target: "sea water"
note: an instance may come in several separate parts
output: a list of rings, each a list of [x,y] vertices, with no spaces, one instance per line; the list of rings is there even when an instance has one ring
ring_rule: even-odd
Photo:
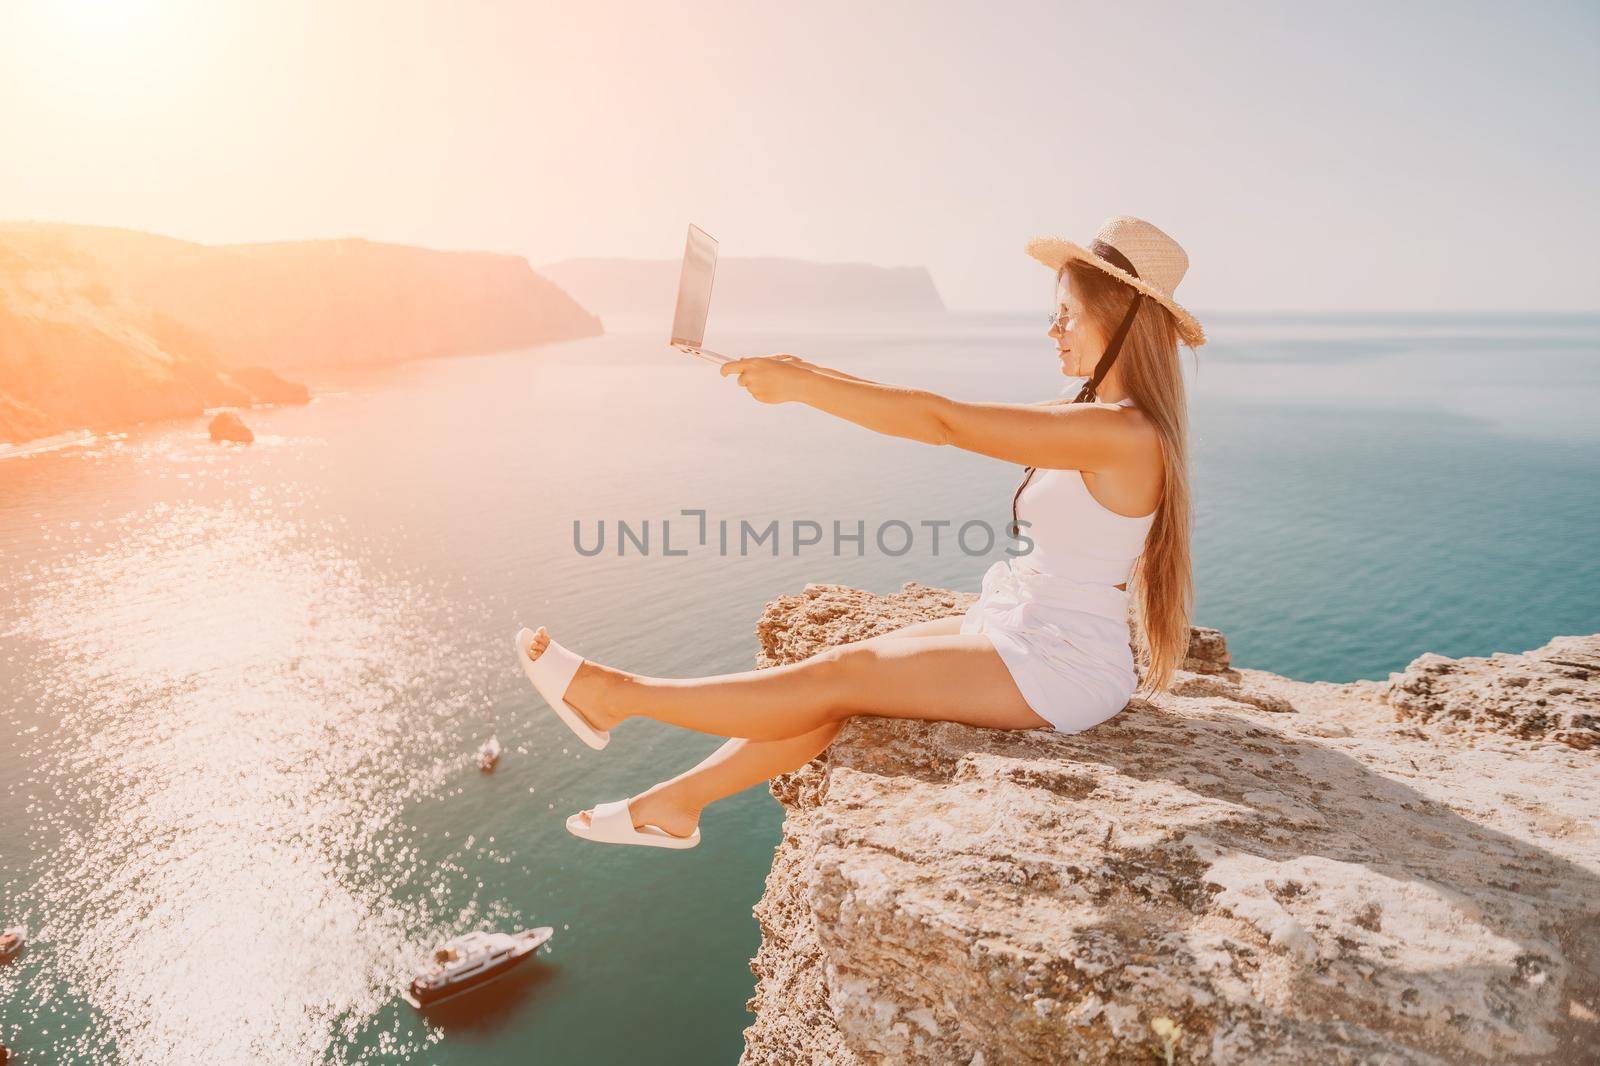
[[[761,607],[818,581],[892,592],[909,580],[974,592],[987,563],[1016,542],[982,543],[983,528],[1003,531],[1021,468],[978,455],[879,436],[797,404],[767,405],[653,335],[623,333],[563,345],[315,378],[313,405],[247,412],[255,445],[216,447],[198,420],[148,426],[0,461],[0,925],[26,921],[34,940],[0,975],[0,1038],[36,1062],[710,1063],[738,1057],[759,931],[751,915],[779,837],[781,810],[762,787],[708,808],[700,847],[687,851],[594,846],[564,832],[567,814],[638,791],[695,763],[720,741],[648,722],[628,722],[602,754],[585,749],[533,696],[512,655],[515,629],[542,624],[580,655],[648,674],[683,677],[752,668]],[[1526,650],[1556,635],[1599,631],[1600,319],[1593,316],[1215,315],[1211,344],[1184,358],[1191,393],[1196,622],[1225,632],[1236,664],[1308,679],[1382,678],[1425,651],[1455,656]],[[730,332],[713,340],[726,353],[788,352],[859,375],[974,400],[1033,401],[1065,386],[1041,316],[955,315],[909,327],[827,332]],[[432,945],[457,931],[549,924],[557,933],[533,965],[454,1005],[419,1017],[395,992]],[[475,749],[493,732],[506,751],[493,775],[476,768]],[[741,551],[740,522],[781,536]],[[865,538],[832,551],[833,526]]]

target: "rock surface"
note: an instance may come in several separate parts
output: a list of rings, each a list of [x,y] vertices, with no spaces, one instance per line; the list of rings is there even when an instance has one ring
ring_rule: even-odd
[[[1594,1063],[1600,1042],[1600,840],[1593,814],[1600,759],[1581,742],[1600,684],[1599,637],[1560,638],[1529,654],[1454,662],[1427,655],[1387,682],[1305,683],[1229,665],[1222,634],[1199,629],[1174,694],[1132,704],[1114,719],[1082,734],[989,731],[951,724],[854,718],[820,759],[771,783],[787,818],[757,917],[764,933],[743,1063],[1147,1063],[1164,1061],[1159,1030],[1172,1025],[1173,1063]],[[817,650],[963,610],[975,596],[911,583],[891,597],[825,584],[773,601],[758,624],[762,667],[795,661]]]
[[[1398,719],[1412,721],[1438,734],[1464,730],[1499,732],[1524,739],[1557,741],[1585,751],[1600,745],[1600,688],[1592,680],[1600,677],[1600,637],[1557,637],[1542,648],[1520,655],[1498,653],[1486,658],[1451,659],[1432,653],[1417,658],[1382,689],[1381,698],[1396,709]]]
[[[214,442],[254,443],[254,432],[233,412],[225,412],[218,413],[209,423],[208,430],[210,439]]]

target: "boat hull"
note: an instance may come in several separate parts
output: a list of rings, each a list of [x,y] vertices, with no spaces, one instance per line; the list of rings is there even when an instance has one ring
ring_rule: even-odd
[[[517,945],[507,957],[496,964],[478,971],[469,976],[432,990],[419,990],[409,984],[401,993],[403,999],[415,1008],[421,1010],[455,998],[483,987],[519,967],[542,945],[553,935],[553,927],[541,927],[521,934]]]

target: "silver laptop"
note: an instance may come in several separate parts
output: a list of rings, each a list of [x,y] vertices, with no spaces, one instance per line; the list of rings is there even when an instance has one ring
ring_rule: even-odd
[[[703,346],[718,252],[718,242],[702,229],[690,223],[682,265],[670,345],[678,349],[719,365],[731,361],[733,357],[706,350]]]

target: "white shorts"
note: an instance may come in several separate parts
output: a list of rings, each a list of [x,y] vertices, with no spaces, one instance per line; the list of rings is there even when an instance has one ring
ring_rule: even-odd
[[[1112,717],[1125,707],[1137,685],[1127,611],[1129,594],[1113,585],[1081,582],[1040,572],[1029,565],[1022,556],[999,560],[986,571],[980,596],[963,617],[960,632],[987,634],[1030,708],[1061,732],[1078,733]]]

